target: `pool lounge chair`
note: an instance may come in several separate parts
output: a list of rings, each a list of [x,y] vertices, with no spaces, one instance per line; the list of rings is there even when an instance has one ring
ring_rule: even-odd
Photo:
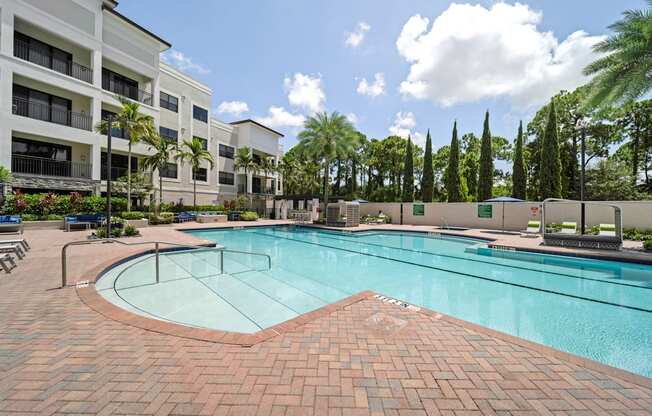
[[[616,237],[616,232],[615,225],[613,224],[600,224],[599,227],[599,236],[614,237]]]
[[[22,260],[25,256],[25,252],[23,250],[21,245],[15,244],[0,244],[0,253],[11,253],[15,254],[17,258]]]
[[[575,222],[563,222],[561,228],[561,233],[564,234],[576,234],[577,232],[577,223]]]
[[[21,246],[22,246],[23,250],[27,251],[31,250],[31,247],[25,238],[21,238],[17,239],[12,239],[6,240],[0,239],[0,245],[5,244],[17,244]]]
[[[541,232],[541,222],[539,221],[529,221],[527,225],[527,229],[522,231],[521,234],[522,237],[534,237],[538,236]]]
[[[23,227],[22,220],[20,216],[4,215],[0,217],[0,233],[22,233]]]
[[[181,212],[176,215],[176,216],[175,220],[180,223],[191,221],[195,221],[197,219],[197,215],[193,213],[187,212]]]
[[[15,261],[11,255],[9,254],[0,254],[0,268],[2,268],[7,274],[11,272],[11,270],[18,266],[17,265]]]

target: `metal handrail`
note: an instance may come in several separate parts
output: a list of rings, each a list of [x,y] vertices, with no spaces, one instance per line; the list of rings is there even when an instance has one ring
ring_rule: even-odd
[[[147,245],[154,244],[155,249],[156,267],[156,283],[159,283],[160,272],[159,263],[160,245],[166,245],[176,247],[186,248],[200,251],[203,250],[215,250],[220,251],[220,262],[221,274],[224,274],[224,252],[228,252],[235,253],[266,257],[268,261],[268,271],[272,266],[271,256],[263,253],[258,253],[242,251],[227,249],[222,246],[209,247],[201,245],[195,245],[175,243],[163,241],[150,241],[129,243],[112,238],[103,238],[105,239],[83,240],[73,241],[65,244],[62,249],[61,255],[62,267],[62,281],[61,288],[67,287],[67,251],[69,247],[74,246],[81,245],[117,243],[122,245],[131,246]]]

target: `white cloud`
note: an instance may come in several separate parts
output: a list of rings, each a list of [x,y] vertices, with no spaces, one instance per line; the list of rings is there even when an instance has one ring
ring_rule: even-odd
[[[398,112],[395,117],[394,124],[390,126],[389,131],[391,135],[399,136],[405,138],[412,134],[412,130],[416,125],[416,118],[412,112]]]
[[[273,106],[269,108],[269,114],[265,117],[259,117],[255,120],[271,128],[282,128],[284,127],[296,129],[302,127],[305,121],[305,117],[300,114],[293,114],[281,107]]]
[[[323,89],[321,76],[312,77],[301,73],[295,73],[293,77],[286,77],[284,80],[284,85],[287,92],[289,102],[292,106],[300,108],[311,113],[319,112],[324,108],[324,104],[326,97]]]
[[[542,21],[542,14],[531,9],[526,5],[499,2],[488,8],[479,5],[453,4],[435,19],[428,32],[430,19],[415,14],[406,22],[396,44],[399,53],[411,65],[408,77],[400,84],[400,92],[406,97],[429,100],[444,106],[502,96],[510,97],[516,106],[530,107],[544,102],[561,89],[571,89],[585,82],[586,78],[581,70],[596,57],[590,48],[604,37],[590,35],[578,30],[560,43],[551,32],[538,31],[537,25]]]
[[[373,83],[369,83],[366,78],[362,78],[358,84],[357,89],[357,93],[362,95],[366,95],[373,98],[385,93],[385,82],[383,73],[376,73],[374,77]]]
[[[161,54],[161,60],[166,63],[175,67],[182,71],[194,72],[203,75],[209,74],[211,70],[199,64],[195,63],[192,59],[181,52],[173,49],[171,49]]]
[[[345,45],[352,48],[357,48],[363,41],[365,37],[367,32],[371,29],[370,25],[363,21],[357,23],[356,29],[352,32],[347,33],[347,36],[345,40]]]
[[[236,116],[240,116],[241,114],[249,112],[249,108],[247,102],[235,101],[224,101],[217,107],[216,112],[220,114],[231,114]]]
[[[352,124],[355,125],[358,123],[359,119],[359,118],[356,114],[351,112],[346,115],[347,120]]]

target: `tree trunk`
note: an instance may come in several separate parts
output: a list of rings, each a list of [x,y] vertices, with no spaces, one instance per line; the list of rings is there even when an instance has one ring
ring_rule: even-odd
[[[132,146],[131,141],[130,139],[128,146],[128,156],[127,179],[127,211],[130,212],[131,210],[131,162]],[[109,171],[109,175],[111,174]]]
[[[633,185],[635,186],[637,182],[639,158],[639,143],[640,129],[637,124],[635,132],[635,136],[633,137],[632,152],[632,176]],[[635,121],[636,124],[636,118]]]
[[[163,181],[162,177],[159,171],[159,204],[158,209],[159,213],[163,202]]]
[[[328,186],[329,178],[329,169],[330,163],[329,159],[325,159],[324,180],[324,215],[326,218],[328,202],[329,194]]]
[[[196,196],[196,178],[195,171],[193,168],[193,207],[195,211],[197,211]]]

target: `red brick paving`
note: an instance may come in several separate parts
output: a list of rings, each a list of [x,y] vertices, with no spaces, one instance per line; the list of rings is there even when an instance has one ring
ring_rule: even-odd
[[[0,415],[35,414],[262,415],[538,415],[635,415],[652,414],[652,390],[641,383],[633,383],[538,348],[528,346],[434,314],[416,313],[372,299],[362,300],[248,348],[172,336],[142,329],[106,318],[84,304],[73,288],[59,289],[59,251],[63,243],[84,234],[40,231],[27,233],[34,248],[11,275],[0,275]],[[75,275],[88,279],[91,271],[110,256],[119,257],[129,254],[127,248],[80,248],[74,254]],[[147,229],[145,238],[178,238],[171,229]]]

